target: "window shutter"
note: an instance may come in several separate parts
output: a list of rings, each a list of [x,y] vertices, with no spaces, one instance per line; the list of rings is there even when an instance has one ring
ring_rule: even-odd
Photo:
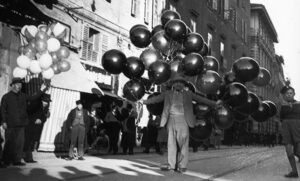
[[[88,48],[89,31],[89,27],[87,25],[83,25],[82,32],[82,45],[81,58],[85,60],[87,60]]]
[[[104,34],[102,34],[102,56],[108,49],[109,38],[108,35]]]
[[[218,4],[217,0],[213,0],[212,4],[212,8],[215,10],[218,10]]]
[[[131,16],[136,17],[137,11],[137,0],[132,0],[131,5]]]
[[[150,7],[149,2],[151,1],[147,0],[144,0],[144,22],[147,24],[149,24],[150,13],[149,10]]]
[[[100,38],[100,33],[95,33],[94,36],[93,45],[92,60],[92,61],[97,63],[98,61],[99,48]]]

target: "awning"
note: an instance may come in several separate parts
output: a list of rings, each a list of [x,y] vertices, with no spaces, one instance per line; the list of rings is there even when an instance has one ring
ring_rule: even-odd
[[[95,93],[95,89],[100,95],[100,92],[103,96],[103,91],[99,88],[95,82],[89,78],[88,74],[80,62],[80,59],[76,53],[70,51],[70,55],[67,61],[70,62],[71,66],[70,70],[66,72],[63,72],[54,76],[51,80],[51,85],[54,87],[65,89],[73,90],[81,92],[91,93]]]

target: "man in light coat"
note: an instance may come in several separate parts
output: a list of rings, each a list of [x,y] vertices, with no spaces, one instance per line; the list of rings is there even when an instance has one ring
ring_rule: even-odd
[[[167,127],[168,133],[168,165],[162,167],[161,169],[167,171],[177,170],[179,172],[185,172],[187,168],[188,161],[189,143],[189,127],[193,128],[195,125],[195,115],[193,112],[193,107],[192,100],[214,107],[220,104],[216,102],[200,96],[184,88],[189,84],[182,76],[177,75],[170,81],[172,86],[171,90],[166,91],[155,97],[142,101],[143,104],[152,104],[164,101],[164,107],[163,112],[161,118],[160,127]]]

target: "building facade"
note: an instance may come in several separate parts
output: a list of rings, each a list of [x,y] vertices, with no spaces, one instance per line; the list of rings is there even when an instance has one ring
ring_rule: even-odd
[[[269,84],[263,87],[253,86],[255,85],[249,85],[249,89],[254,92],[263,100],[270,100],[279,105],[280,99],[280,90],[284,83],[284,77],[282,67],[283,62],[283,58],[275,54],[274,44],[278,42],[277,33],[269,16],[267,11],[263,5],[259,4],[251,4],[250,34],[250,43],[251,57],[252,57],[259,62],[260,66],[265,68],[270,71],[271,77]],[[276,116],[262,123],[253,122],[252,131],[258,133],[278,133],[279,129],[279,118],[280,117]]]

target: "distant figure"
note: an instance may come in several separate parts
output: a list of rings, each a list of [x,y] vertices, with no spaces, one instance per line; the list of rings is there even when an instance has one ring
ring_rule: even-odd
[[[78,156],[78,160],[84,160],[83,156],[84,154],[84,145],[87,127],[89,126],[89,117],[87,112],[88,111],[83,108],[82,102],[83,101],[80,100],[76,101],[76,108],[73,109],[69,114],[67,120],[67,124],[68,126],[71,130],[71,142],[69,150],[69,157],[66,158],[66,160],[73,160],[74,158],[74,149],[75,145],[79,145],[77,146]]]
[[[127,150],[129,155],[135,154],[134,153],[133,149],[136,144],[136,123],[135,123],[137,116],[137,112],[133,110],[133,106],[131,104],[127,104],[127,108],[126,108],[122,110],[122,114],[128,114],[128,116],[124,115],[124,120],[122,123],[123,126],[122,131],[123,134],[122,135],[121,145],[123,148],[123,154],[127,154]]]
[[[284,101],[281,106],[280,116],[283,121],[282,122],[282,136],[283,140],[282,140],[285,146],[286,152],[292,171],[285,175],[285,177],[290,178],[298,178],[298,173],[295,159],[294,155],[300,156],[300,102],[299,102],[294,99],[295,93],[295,89],[289,86],[286,86],[282,88],[281,93],[283,96]]]

